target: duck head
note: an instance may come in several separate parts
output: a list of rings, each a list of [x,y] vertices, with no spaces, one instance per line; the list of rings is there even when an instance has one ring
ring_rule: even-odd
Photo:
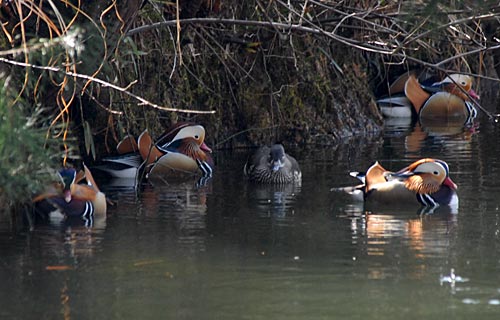
[[[439,191],[442,186],[446,186],[453,190],[457,190],[457,185],[453,182],[449,176],[449,168],[447,163],[442,160],[427,158],[414,162],[409,166],[391,175],[395,177],[403,178],[406,188],[419,194],[431,194]]]
[[[167,150],[174,148],[170,151],[176,151],[175,148],[183,144],[185,145],[192,144],[197,146],[205,152],[211,153],[213,151],[204,143],[205,135],[205,130],[203,126],[199,125],[190,125],[181,128],[173,138],[171,141],[158,148],[161,150]]]
[[[279,144],[276,144],[271,147],[270,154],[270,161],[269,163],[271,168],[273,172],[275,172],[279,170],[285,166],[285,151],[283,145]]]
[[[72,200],[71,189],[72,185],[75,183],[76,175],[76,170],[73,168],[63,168],[57,172],[57,174],[60,179],[64,200],[68,203]]]
[[[200,171],[205,176],[211,176],[214,164],[210,154],[213,151],[204,143],[205,135],[205,130],[203,126],[186,123],[182,123],[170,128],[154,143],[147,131],[143,132],[139,138],[138,143],[140,152],[142,157],[145,161],[146,165],[150,167],[149,173],[153,175],[167,175],[176,172],[196,173]]]
[[[465,101],[471,100],[469,98],[463,91],[467,92],[473,99],[479,100],[480,96],[472,89],[472,77],[467,75],[459,74],[451,74],[444,79],[440,82],[433,84],[436,85],[441,85],[445,91],[449,92],[460,97]]]
[[[205,135],[205,130],[203,126],[199,125],[192,125],[181,128],[171,141],[162,146],[158,146],[159,150],[166,153],[171,152],[181,153],[197,161],[212,163],[210,155],[209,154],[213,151],[204,143]]]

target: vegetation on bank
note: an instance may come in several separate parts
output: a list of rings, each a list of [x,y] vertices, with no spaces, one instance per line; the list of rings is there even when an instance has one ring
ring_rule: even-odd
[[[38,174],[67,162],[93,161],[111,153],[117,141],[127,133],[138,134],[146,127],[155,135],[176,121],[196,121],[207,128],[207,143],[216,148],[231,148],[283,140],[286,144],[317,144],[332,145],[343,137],[359,133],[377,132],[384,125],[373,99],[374,95],[383,93],[394,76],[409,68],[426,68],[430,73],[463,72],[475,75],[482,94],[497,94],[484,80],[498,80],[500,45],[498,37],[500,8],[495,1],[341,1],[298,0],[294,1],[248,1],[220,0],[176,1],[136,0],[85,2],[73,0],[38,1],[28,0],[1,1],[0,73],[5,81],[2,85],[0,136],[0,200],[8,205],[26,201],[48,175]]]
[[[13,92],[9,88],[9,79],[0,82],[0,161],[1,165],[0,172],[0,215],[4,209],[13,208],[22,203],[29,203],[33,193],[41,190],[43,181],[48,179],[53,168],[57,163],[57,141],[53,139],[46,139],[47,135],[41,123],[44,119],[40,115],[40,109],[27,106],[18,98],[12,96]]]

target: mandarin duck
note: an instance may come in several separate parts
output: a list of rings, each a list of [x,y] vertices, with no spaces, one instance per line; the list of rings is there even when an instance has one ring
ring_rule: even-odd
[[[57,175],[60,181],[52,185],[48,186],[44,192],[33,199],[34,203],[42,200],[46,200],[68,217],[80,217],[86,220],[92,220],[94,216],[106,216],[107,204],[106,196],[99,189],[89,169],[83,164],[84,171],[77,172],[74,168],[64,168],[58,171]],[[80,183],[85,179],[87,183]]]
[[[472,78],[466,75],[454,74],[447,76],[444,80],[427,85],[419,83],[414,73],[410,72],[401,76],[393,82],[389,89],[389,96],[381,99],[377,100],[378,104],[383,115],[387,117],[418,117],[419,119],[450,118],[463,120],[463,123],[470,123],[477,115],[477,111],[469,97],[477,100],[479,97],[472,88]]]
[[[212,150],[204,143],[205,135],[205,130],[203,126],[189,123],[179,123],[162,134],[155,143],[147,130],[142,133],[138,140],[139,151],[144,162],[148,173],[148,177],[158,177],[175,176],[185,174],[196,174],[205,177],[211,177],[214,169],[214,163],[211,154]]]
[[[286,153],[282,144],[275,144],[270,147],[266,146],[262,146],[249,158],[244,167],[244,173],[250,181],[253,181],[261,183],[278,184],[292,183],[296,182],[300,184],[302,175],[299,165],[296,159]]]
[[[103,159],[103,165],[95,167],[101,170],[108,172],[111,176],[119,178],[139,178],[139,175],[144,169],[148,177],[160,177],[177,176],[185,174],[197,174],[203,177],[211,177],[213,172],[214,164],[210,154],[213,151],[204,143],[205,133],[203,126],[183,122],[175,125],[166,130],[155,143],[148,131],[144,130],[139,137],[137,141],[132,136],[128,135],[120,141],[116,148],[119,155]]]
[[[396,172],[387,171],[377,161],[368,169],[366,173],[351,172],[351,175],[361,180],[364,184],[349,188],[341,188],[356,196],[361,195],[364,202],[370,202],[389,205],[394,204],[398,205],[405,204],[419,204],[425,207],[437,207],[441,205],[458,206],[458,197],[456,193],[457,185],[449,178],[449,168],[447,163],[441,160],[428,158],[423,158]]]

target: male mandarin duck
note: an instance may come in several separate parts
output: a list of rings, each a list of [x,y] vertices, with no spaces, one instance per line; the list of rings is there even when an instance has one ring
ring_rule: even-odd
[[[159,176],[157,177],[176,175],[185,173],[192,174],[198,174],[204,177],[211,177],[214,169],[214,163],[211,154],[212,150],[204,143],[205,135],[205,130],[203,126],[189,123],[179,123],[162,134],[155,144],[147,129],[142,133],[138,140],[139,151],[145,163],[148,173],[148,177]]]
[[[137,178],[137,174],[144,169],[148,177],[160,177],[177,176],[186,174],[198,174],[204,177],[211,177],[214,169],[214,163],[210,154],[213,151],[204,143],[205,135],[205,130],[203,126],[190,123],[178,123],[165,131],[155,143],[148,131],[144,130],[136,142],[134,138],[130,136],[126,136],[117,146],[117,150],[120,155],[103,159],[106,164],[97,168],[106,171],[114,177],[127,178]]]
[[[69,217],[81,217],[85,219],[92,219],[94,215],[99,216],[105,216],[107,209],[107,201],[105,195],[99,189],[89,169],[83,164],[84,171],[77,172],[74,168],[64,168],[58,171],[57,174],[60,180],[59,182],[47,187],[45,191],[33,199],[34,203],[42,200],[46,200],[61,211],[64,214]],[[85,178],[86,184],[81,183]]]
[[[458,74],[452,74],[445,78],[444,80],[427,85],[420,84],[414,73],[410,72],[401,76],[393,83],[389,89],[389,97],[383,98],[377,101],[380,107],[382,114],[388,117],[407,117],[418,116],[420,119],[425,118],[448,118],[463,119],[465,124],[473,120],[477,115],[477,111],[470,99],[469,96],[474,99],[479,99],[479,97],[472,88],[472,79],[470,76]]]
[[[300,183],[302,175],[299,165],[295,158],[285,153],[283,145],[279,144],[275,144],[270,147],[266,146],[260,147],[248,160],[244,167],[244,173],[248,178],[249,180],[262,183],[277,184],[293,183],[294,182]]]
[[[449,168],[447,163],[441,160],[428,158],[424,158],[419,160],[404,168],[396,172],[387,171],[377,162],[370,167],[365,174],[352,171],[351,175],[361,180],[363,184],[355,187],[342,189],[356,195],[361,194],[366,202],[372,202],[382,204],[393,204],[397,205],[406,204],[419,204],[426,207],[436,207],[441,205],[458,206],[458,197],[456,193],[457,185],[449,178]]]

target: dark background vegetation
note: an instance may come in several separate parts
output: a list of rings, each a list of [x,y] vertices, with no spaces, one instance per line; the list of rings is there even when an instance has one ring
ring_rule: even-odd
[[[475,87],[485,101],[497,101],[499,62],[499,7],[495,1],[321,1],[317,0],[237,1],[232,0],[162,1],[149,0],[97,1],[56,0],[52,1],[5,0],[1,2],[0,66],[2,94],[0,101],[0,201],[8,208],[15,204],[27,202],[56,167],[83,160],[91,162],[113,153],[116,144],[126,133],[137,135],[147,127],[155,136],[177,121],[193,121],[204,125],[207,131],[206,142],[214,148],[236,148],[280,141],[287,145],[316,144],[332,146],[340,139],[357,134],[377,134],[384,126],[373,98],[385,92],[390,81],[406,70],[418,68],[440,77],[450,72],[462,72],[475,76]]]

